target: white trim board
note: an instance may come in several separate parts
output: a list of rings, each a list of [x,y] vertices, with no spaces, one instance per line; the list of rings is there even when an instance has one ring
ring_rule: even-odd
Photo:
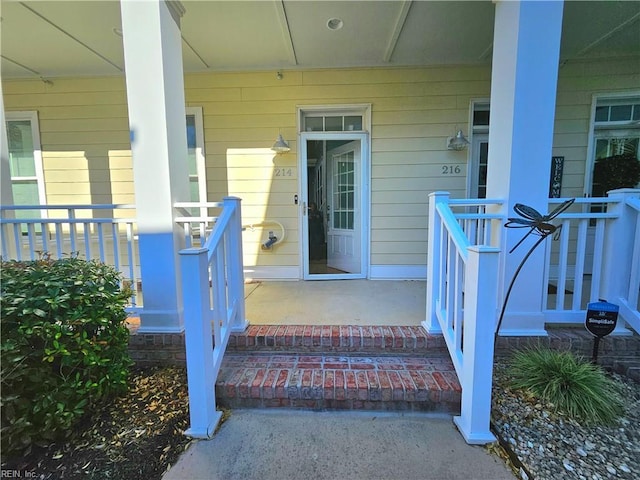
[[[297,281],[301,279],[301,269],[297,266],[250,266],[244,265],[244,275],[245,281],[251,281],[256,280],[260,281],[265,280],[273,280],[284,281],[286,280]]]
[[[427,280],[427,269],[426,265],[371,265],[369,278],[373,280],[375,279],[396,280]]]

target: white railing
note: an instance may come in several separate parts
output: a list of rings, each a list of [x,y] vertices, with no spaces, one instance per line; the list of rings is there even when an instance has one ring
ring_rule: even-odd
[[[209,215],[209,209],[219,210],[223,208],[223,202],[206,202],[202,203],[196,202],[179,202],[174,204],[177,215],[173,220],[183,228],[186,248],[190,248],[196,246],[203,246],[211,233],[214,225],[218,217]]]
[[[248,325],[245,318],[243,269],[242,256],[242,232],[240,198],[224,198],[222,211],[204,245],[200,247],[192,247],[180,251],[185,321],[185,335],[190,414],[190,427],[185,434],[198,438],[207,438],[212,435],[222,414],[216,411],[215,398],[215,383],[231,331],[244,331]]]
[[[503,200],[495,199],[449,199],[448,204],[464,233],[471,245],[476,245],[499,246],[502,238],[502,224],[504,221],[504,216],[500,213],[487,213],[487,207],[496,207],[503,204]]]
[[[637,331],[640,331],[640,315],[638,311],[638,293],[640,281],[640,233],[638,208],[640,191],[628,189],[610,192],[607,198],[578,198],[570,209],[559,216],[553,223],[563,225],[553,241],[548,240],[546,246],[545,288],[542,309],[547,323],[583,323],[588,303],[602,299],[620,305],[622,318]],[[551,199],[550,210],[564,199]],[[620,323],[617,331],[623,331]],[[596,208],[606,205],[606,211],[602,208]]]
[[[58,259],[66,256],[75,255],[88,260],[97,260],[114,266],[131,286],[133,291],[130,308],[138,306],[138,288],[140,267],[138,258],[135,206],[109,204],[105,205],[14,205],[0,206],[0,226],[2,241],[2,257],[6,260],[34,260],[45,254]],[[115,212],[122,216],[117,219]]]
[[[499,249],[488,245],[472,245],[468,237],[476,238],[480,230],[484,238],[487,227],[476,228],[486,221],[498,221],[498,217],[481,212],[471,213],[467,212],[457,217],[449,207],[449,194],[445,192],[430,193],[429,209],[428,271],[426,320],[422,324],[428,332],[443,334],[462,388],[461,415],[454,419],[466,441],[473,444],[484,444],[496,440],[490,430],[491,392],[494,349],[494,336],[496,313],[496,287],[498,276]],[[467,234],[461,226],[461,222],[467,224]],[[465,284],[474,287],[465,289]],[[477,227],[469,228],[470,224]]]
[[[623,283],[620,295],[616,297],[612,291],[611,296],[620,304],[621,314],[628,324],[638,333],[640,333],[640,196],[633,198],[627,198],[625,202],[625,206],[628,210],[628,223],[626,228],[634,232],[633,240],[627,249],[631,254],[631,261],[629,265],[629,280],[626,290]],[[611,287],[611,283],[607,286]]]

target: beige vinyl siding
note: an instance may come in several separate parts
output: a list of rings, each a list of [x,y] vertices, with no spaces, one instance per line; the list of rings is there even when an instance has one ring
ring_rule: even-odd
[[[591,111],[594,94],[604,94],[626,92],[638,92],[640,88],[640,63],[637,58],[621,58],[579,62],[573,61],[561,66],[559,73],[553,156],[565,156],[562,190],[562,197],[582,197],[585,192],[584,180],[586,167],[588,163]]]
[[[203,107],[207,162],[208,199],[214,200],[228,193],[235,195],[255,189],[269,188],[286,199],[284,205],[273,204],[269,215],[279,221],[297,220],[297,210],[293,204],[293,195],[298,193],[298,180],[278,186],[270,185],[270,172],[257,167],[257,171],[237,171],[238,167],[228,165],[228,149],[270,147],[280,131],[293,148],[291,153],[275,157],[297,167],[296,107],[302,105],[319,105],[369,103],[372,107],[371,148],[371,265],[424,265],[426,261],[427,191],[447,188],[455,196],[464,196],[466,185],[466,152],[448,152],[445,148],[446,138],[468,123],[470,98],[477,96],[487,96],[490,89],[490,69],[486,67],[443,67],[439,68],[359,69],[286,72],[279,81],[273,72],[187,75],[185,82],[187,105]],[[258,256],[257,264],[266,265],[280,257],[280,265],[299,266],[298,226],[293,232],[287,231],[287,245],[277,245],[273,252],[256,251],[262,241],[266,240],[270,227],[251,235],[245,233],[245,244]],[[442,165],[460,165],[461,174],[442,176]],[[247,206],[246,218],[253,218],[254,206]],[[397,218],[405,219],[401,227],[396,226]]]
[[[133,192],[128,120],[124,77],[53,79],[51,84],[39,80],[27,81],[3,81],[3,91],[6,110],[38,110],[47,204],[82,204],[133,203]]]
[[[243,243],[244,264],[251,266],[299,266],[298,237],[298,208],[293,201],[293,196],[298,188],[298,169],[295,155],[291,154],[277,155],[268,148],[254,148],[232,149],[227,156],[227,173],[229,194],[242,198]],[[275,244],[270,250],[262,250],[261,246],[269,237],[269,231],[273,231],[278,238],[283,238],[279,224],[285,228],[285,242]],[[291,175],[276,175],[284,170]]]
[[[185,78],[186,105],[203,108],[208,201],[217,201],[229,193],[243,197],[244,223],[258,223],[266,218],[279,221],[286,227],[287,240],[268,253],[258,248],[275,225],[245,231],[245,254],[254,253],[253,265],[299,266],[298,209],[293,203],[293,195],[299,194],[296,107],[306,105],[371,104],[371,265],[426,265],[428,192],[448,190],[455,199],[466,196],[468,151],[446,151],[446,138],[460,129],[468,135],[470,100],[490,97],[490,66],[457,66],[423,68],[363,68],[284,72],[280,81],[273,72],[187,74]],[[134,197],[124,77],[53,79],[53,86],[39,81],[3,81],[5,110],[38,110],[48,203],[133,203]],[[637,58],[627,59],[570,62],[560,67],[553,154],[565,157],[562,196],[582,196],[589,138],[589,125],[593,93],[629,92],[640,84]],[[275,156],[269,149],[280,132],[293,148],[289,154]],[[275,182],[272,169],[284,165],[295,170],[295,175]],[[460,166],[460,174],[443,174],[442,166]]]

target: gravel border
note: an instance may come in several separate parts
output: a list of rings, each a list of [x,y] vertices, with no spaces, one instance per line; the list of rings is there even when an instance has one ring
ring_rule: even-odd
[[[550,480],[563,479],[599,480],[610,479],[640,479],[640,385],[625,377],[612,373],[611,377],[619,383],[622,398],[626,412],[613,426],[583,426],[571,419],[555,413],[549,407],[523,393],[512,390],[508,385],[509,376],[507,368],[502,364],[497,363],[494,368],[494,377],[492,415],[494,431],[510,455],[522,479]]]

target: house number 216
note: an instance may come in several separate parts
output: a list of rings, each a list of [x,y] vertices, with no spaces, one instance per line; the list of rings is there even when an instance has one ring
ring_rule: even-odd
[[[459,165],[443,165],[442,168],[441,174],[444,175],[449,175],[460,174],[461,172],[461,166]]]

